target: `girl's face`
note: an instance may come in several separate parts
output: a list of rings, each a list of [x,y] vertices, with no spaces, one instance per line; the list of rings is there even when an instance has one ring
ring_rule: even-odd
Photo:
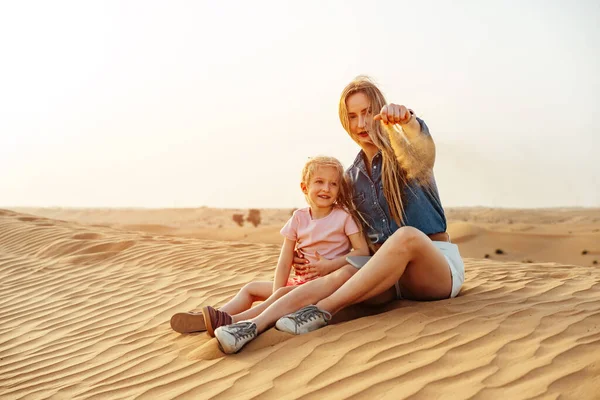
[[[369,99],[363,92],[358,92],[349,96],[346,101],[346,106],[349,120],[350,132],[355,141],[357,141],[360,146],[364,148],[365,146],[369,147],[374,145],[369,135],[369,127],[371,127],[373,122],[373,114]]]
[[[310,206],[321,208],[328,208],[332,207],[336,200],[339,192],[341,182],[337,168],[333,167],[317,167],[309,181],[310,182],[301,182],[301,188],[304,194],[307,196]]]

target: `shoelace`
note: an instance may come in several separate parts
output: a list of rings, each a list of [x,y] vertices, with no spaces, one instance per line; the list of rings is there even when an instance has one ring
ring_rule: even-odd
[[[236,341],[242,340],[248,337],[254,336],[255,330],[256,328],[252,329],[252,327],[256,325],[252,322],[239,322],[230,328],[231,330],[231,334],[235,337]]]
[[[298,324],[302,324],[318,318],[320,314],[327,322],[331,318],[331,314],[325,311],[320,310],[317,306],[308,306],[298,311],[291,316]]]

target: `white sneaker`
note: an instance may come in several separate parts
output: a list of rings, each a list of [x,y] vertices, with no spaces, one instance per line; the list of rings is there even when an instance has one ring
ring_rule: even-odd
[[[221,349],[225,354],[232,354],[238,352],[247,343],[257,337],[257,327],[255,323],[248,321],[244,321],[233,324],[219,327],[213,331]]]
[[[293,313],[287,315],[279,319],[276,324],[276,328],[281,331],[296,335],[303,334],[316,330],[327,325],[332,316],[329,312],[322,310],[313,305],[309,305]]]

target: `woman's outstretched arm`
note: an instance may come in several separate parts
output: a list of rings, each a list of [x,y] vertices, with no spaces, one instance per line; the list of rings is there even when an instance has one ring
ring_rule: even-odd
[[[390,104],[383,107],[380,113],[375,118],[375,120],[380,120],[390,139],[391,144],[397,159],[407,173],[410,178],[424,178],[433,167],[435,160],[435,145],[426,128],[424,128],[413,112],[409,110],[404,106],[394,104]]]

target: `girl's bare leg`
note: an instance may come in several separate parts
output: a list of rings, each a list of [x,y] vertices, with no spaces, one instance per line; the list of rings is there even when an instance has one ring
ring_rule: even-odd
[[[347,265],[324,277],[306,283],[296,288],[292,291],[271,304],[259,315],[250,320],[256,324],[258,333],[260,333],[272,326],[278,319],[307,305],[314,304],[320,300],[330,295],[343,285],[349,279],[356,273],[357,269],[349,265]]]
[[[452,287],[452,278],[446,259],[440,250],[436,248],[428,237],[417,229],[410,227],[402,227],[387,240],[368,263],[331,295],[316,303],[317,307],[333,314],[350,305],[361,302],[379,296],[389,297],[390,289],[399,281],[402,290],[415,300],[435,300],[449,298]]]
[[[232,316],[233,322],[237,322],[251,319],[259,315],[267,308],[277,300],[293,290],[296,286],[286,286],[279,289],[273,293],[270,297],[260,304],[248,310],[238,314]]]
[[[231,315],[235,315],[250,309],[255,301],[262,301],[267,299],[272,293],[273,283],[268,281],[258,281],[254,282],[251,282],[247,284],[237,293],[235,297],[223,306],[218,309]]]

